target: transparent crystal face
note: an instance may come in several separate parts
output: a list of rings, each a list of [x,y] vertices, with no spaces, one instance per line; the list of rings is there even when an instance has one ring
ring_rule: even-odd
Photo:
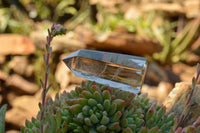
[[[95,81],[98,83],[121,89],[127,91],[138,94],[140,91],[143,81],[146,70],[146,65],[147,61],[146,58],[139,57],[127,55],[105,52],[90,50],[79,50],[71,55],[63,59],[63,60],[75,75],[86,79],[91,81]]]

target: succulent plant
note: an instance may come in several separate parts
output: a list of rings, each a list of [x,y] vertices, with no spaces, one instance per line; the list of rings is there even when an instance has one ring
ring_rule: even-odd
[[[150,100],[144,94],[138,95],[107,86],[101,85],[91,81],[87,81],[82,83],[80,87],[76,87],[75,89],[70,92],[64,91],[60,96],[57,94],[54,101],[50,98],[45,104],[45,111],[44,116],[42,120],[40,120],[41,111],[38,112],[37,118],[34,118],[30,121],[27,120],[25,126],[21,128],[21,133],[40,133],[40,122],[42,121],[44,126],[43,133],[65,133],[69,132],[80,133],[103,133],[107,132],[112,133],[118,132],[127,133],[160,133],[158,132],[166,133],[173,132],[176,125],[173,114],[165,115],[166,110],[164,106],[161,106]],[[40,110],[44,107],[39,103]]]

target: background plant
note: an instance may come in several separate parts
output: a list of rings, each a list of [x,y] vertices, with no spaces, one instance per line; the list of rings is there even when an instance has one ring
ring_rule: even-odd
[[[169,23],[169,22],[164,25],[161,26],[159,25],[155,25],[152,27],[153,31],[154,34],[156,38],[160,43],[162,46],[163,44],[163,48],[162,52],[153,54],[153,58],[160,61],[160,63],[165,64],[169,64],[181,61],[185,61],[190,54],[196,50],[198,49],[196,48],[195,48],[188,50],[188,49],[195,41],[197,35],[200,28],[200,16],[192,20],[185,25],[181,31],[174,32],[174,28],[175,28],[179,27],[173,24],[174,23]],[[200,43],[199,41],[195,43]]]
[[[5,33],[3,32],[12,33],[18,33],[26,35],[29,34],[32,29],[31,28],[32,21],[30,20],[26,17],[25,17],[23,13],[14,6],[9,7],[11,8],[5,7],[0,7],[0,33]]]
[[[27,35],[32,31],[35,26],[34,20],[35,21],[39,21],[48,20],[56,22],[61,22],[63,23],[77,13],[77,11],[80,7],[79,6],[81,5],[81,1],[71,0],[38,0],[28,0],[30,1],[24,0],[16,0],[14,1],[1,1],[0,4],[0,33],[18,33],[22,34]]]
[[[105,9],[106,8],[99,4],[97,4],[97,8],[99,16],[100,16],[96,23],[93,23],[93,30],[96,32],[111,32],[116,30],[117,28],[122,27],[126,29],[129,32],[135,33],[136,35],[148,37],[153,37],[152,31],[151,30],[151,26],[154,22],[155,16],[161,16],[163,15],[159,13],[155,14],[155,12],[153,11],[146,13],[142,13],[137,17],[133,19],[134,18],[127,18],[126,19],[125,14],[121,9],[120,5],[115,5],[115,7],[112,7],[117,11],[114,13],[110,12]]]

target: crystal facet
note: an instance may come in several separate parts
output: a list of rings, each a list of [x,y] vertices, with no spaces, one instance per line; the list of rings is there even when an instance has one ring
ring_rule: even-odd
[[[65,62],[65,63],[71,70],[75,75],[86,79],[92,81],[94,81],[101,84],[108,85],[112,87],[131,92],[137,94],[140,92],[146,71],[147,64],[147,60],[146,58],[128,55],[115,53],[98,51],[92,50],[86,50],[82,49],[77,51],[62,60]]]

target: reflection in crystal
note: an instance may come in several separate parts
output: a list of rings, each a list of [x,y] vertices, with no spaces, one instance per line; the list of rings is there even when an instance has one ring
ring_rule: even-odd
[[[132,56],[119,54],[104,52],[103,52],[88,50],[83,50],[82,54],[80,49],[78,52],[76,52],[68,57],[65,58],[64,61],[66,64],[71,70],[75,75],[86,79],[88,80],[95,81],[99,83],[108,85],[112,87],[118,88],[135,93],[139,93],[140,91],[141,86],[143,82],[144,74],[145,74],[146,62],[145,58],[140,57],[142,58],[136,57],[136,62],[134,62],[134,58],[130,59],[131,57],[135,57],[136,56]],[[83,56],[85,51],[87,55]],[[102,60],[96,60],[93,58],[100,59]],[[95,55],[99,55],[96,58]]]

